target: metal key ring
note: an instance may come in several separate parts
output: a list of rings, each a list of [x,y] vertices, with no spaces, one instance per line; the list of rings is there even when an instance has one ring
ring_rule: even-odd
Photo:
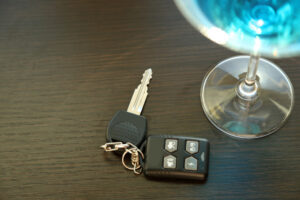
[[[131,144],[133,147],[129,149],[126,149],[122,156],[122,163],[125,168],[129,170],[135,171],[140,168],[141,168],[141,164],[140,166],[139,162],[137,166],[133,165],[132,167],[128,166],[125,162],[125,158],[128,153],[132,154],[133,152],[131,151],[136,150],[138,154],[140,154],[143,159],[144,159],[144,155],[138,148]]]

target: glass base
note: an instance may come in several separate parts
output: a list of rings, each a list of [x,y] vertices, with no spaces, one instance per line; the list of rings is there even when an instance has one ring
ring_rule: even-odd
[[[200,95],[202,105],[204,112],[211,123],[218,129],[224,133],[236,138],[247,139],[252,139],[267,136],[282,127],[290,114],[294,104],[294,94],[293,87],[288,77],[279,67],[267,60],[263,59],[259,59],[256,81],[259,88],[259,96],[256,101],[248,104],[237,97],[236,89],[241,80],[245,78],[250,57],[248,56],[238,56],[224,60],[212,69],[205,77],[202,84]]]

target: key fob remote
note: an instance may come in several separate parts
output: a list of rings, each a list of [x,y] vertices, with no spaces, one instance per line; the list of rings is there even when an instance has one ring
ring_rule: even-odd
[[[148,137],[146,147],[145,156],[144,170],[144,174],[149,177],[154,177],[161,178],[159,177],[177,178],[188,179],[201,180],[205,180],[207,176],[208,172],[209,150],[209,142],[205,139],[198,138],[194,137],[189,137],[166,135],[153,135]]]

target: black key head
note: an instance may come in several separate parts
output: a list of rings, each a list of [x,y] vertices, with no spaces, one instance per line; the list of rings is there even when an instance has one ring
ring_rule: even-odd
[[[125,111],[118,111],[114,116],[110,122],[108,126],[106,137],[108,142],[114,142],[118,141],[124,143],[129,142],[138,147],[140,146],[145,139],[147,131],[147,125],[146,118],[142,116],[133,114]]]

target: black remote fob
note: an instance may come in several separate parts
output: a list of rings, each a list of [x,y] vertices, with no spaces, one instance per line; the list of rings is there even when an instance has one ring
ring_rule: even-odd
[[[205,180],[207,176],[208,172],[209,152],[209,142],[205,139],[198,138],[194,137],[189,137],[166,135],[153,135],[148,137],[146,146],[145,159],[144,170],[144,174],[149,177],[154,177],[161,178],[159,177],[177,178],[188,179],[201,180]]]

